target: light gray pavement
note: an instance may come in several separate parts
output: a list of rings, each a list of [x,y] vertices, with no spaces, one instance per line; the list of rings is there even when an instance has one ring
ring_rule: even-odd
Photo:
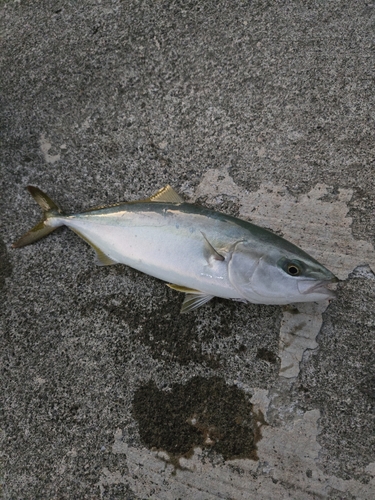
[[[374,366],[375,232],[375,91],[375,5],[373,1],[115,1],[20,1],[0,1],[1,43],[1,224],[0,228],[2,468],[3,496],[7,499],[274,499],[370,499],[375,497],[375,370]],[[145,197],[169,183],[185,198],[269,227],[305,248],[339,275],[338,298],[333,303],[286,308],[243,304],[217,299],[189,315],[178,315],[182,297],[157,280],[123,266],[95,267],[93,251],[73,233],[61,229],[34,245],[13,251],[11,244],[40,218],[39,208],[24,189],[29,183],[41,187],[66,210],[78,211],[92,206]]]

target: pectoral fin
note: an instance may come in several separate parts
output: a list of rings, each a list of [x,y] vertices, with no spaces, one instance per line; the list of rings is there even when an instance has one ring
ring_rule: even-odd
[[[186,313],[191,311],[203,305],[213,298],[213,296],[212,295],[200,294],[186,294],[185,297],[184,301],[181,308],[181,313]]]
[[[213,258],[216,260],[220,261],[224,261],[225,257],[220,254],[213,246],[209,241],[204,233],[201,230],[201,233],[205,241],[206,257],[206,258],[209,264],[209,258]]]
[[[167,286],[177,291],[182,292],[186,294],[180,312],[183,314],[191,311],[203,305],[207,302],[213,298],[213,295],[208,295],[201,291],[178,285],[171,284],[167,284]]]

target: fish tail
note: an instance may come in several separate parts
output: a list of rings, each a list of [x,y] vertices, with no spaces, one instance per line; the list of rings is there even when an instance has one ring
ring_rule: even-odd
[[[27,186],[27,188],[30,193],[43,210],[43,216],[42,220],[12,245],[13,248],[19,248],[37,241],[50,233],[63,224],[63,222],[58,220],[52,220],[55,218],[63,214],[63,213],[56,203],[51,200],[48,195],[43,192],[38,188],[33,186]]]

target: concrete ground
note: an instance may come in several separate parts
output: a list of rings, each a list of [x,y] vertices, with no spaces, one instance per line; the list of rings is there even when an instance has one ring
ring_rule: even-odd
[[[375,499],[375,370],[374,366],[375,232],[375,156],[374,95],[375,3],[371,0],[314,2],[137,0],[47,1],[1,1],[1,218],[0,235],[2,496],[6,499],[316,499]],[[40,186],[67,211],[79,211],[91,206],[145,197],[169,183],[186,199],[261,224],[294,241],[341,277],[335,302],[282,307],[245,304],[218,299],[185,316],[178,314],[183,297],[157,280],[123,266],[95,267],[93,251],[73,233],[62,228],[34,245],[15,250],[10,245],[40,218],[40,210],[24,188],[29,184]]]

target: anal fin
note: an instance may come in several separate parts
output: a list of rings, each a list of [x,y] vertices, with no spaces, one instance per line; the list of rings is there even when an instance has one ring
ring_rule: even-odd
[[[180,312],[183,314],[191,311],[203,305],[213,298],[213,295],[209,295],[201,291],[182,286],[178,285],[171,284],[167,284],[168,287],[180,292],[186,293]]]
[[[118,263],[109,257],[97,246],[79,231],[76,229],[71,228],[75,233],[93,248],[96,254],[96,263],[98,266],[102,266],[113,265]]]
[[[118,263],[109,257],[105,254],[98,248],[91,245],[94,249],[96,253],[96,265],[101,266],[113,265]]]

